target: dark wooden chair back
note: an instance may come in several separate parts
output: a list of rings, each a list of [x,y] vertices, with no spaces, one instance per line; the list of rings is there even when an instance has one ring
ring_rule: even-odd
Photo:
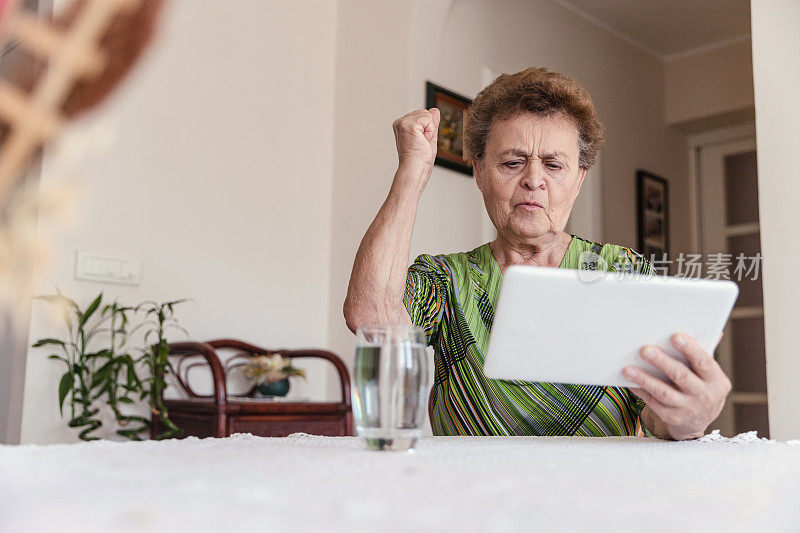
[[[309,420],[308,428],[335,427],[334,419],[342,420],[340,431],[345,434],[352,434],[351,394],[349,372],[341,359],[332,352],[318,349],[269,349],[234,339],[216,339],[205,342],[179,342],[170,344],[170,377],[185,399],[164,398],[164,404],[169,410],[171,419],[189,435],[225,437],[231,433],[232,428],[247,431],[249,427],[262,427],[259,416],[266,430],[275,430],[275,420],[291,421],[302,430],[303,417]],[[324,359],[331,363],[337,372],[341,389],[341,400],[337,403],[271,403],[247,401],[242,398],[251,392],[252,386],[242,391],[229,391],[231,374],[255,355],[271,355],[278,353],[289,358],[309,358]],[[213,385],[211,394],[196,391],[190,382],[189,373],[198,366],[210,369]],[[155,419],[151,429],[151,436],[158,434],[162,429]],[[219,358],[219,351],[233,350],[233,355],[225,359]],[[320,419],[328,425],[321,425]],[[253,424],[243,426],[244,422]]]
[[[314,358],[326,360],[333,365],[338,375],[341,392],[341,401],[349,406],[351,405],[351,389],[349,373],[346,366],[340,358],[332,352],[319,349],[268,349],[233,339],[219,339],[206,342],[216,350],[227,349],[232,349],[240,352],[225,360],[226,376],[234,369],[243,366],[249,357],[256,355],[267,355],[280,354],[291,359],[300,358]]]

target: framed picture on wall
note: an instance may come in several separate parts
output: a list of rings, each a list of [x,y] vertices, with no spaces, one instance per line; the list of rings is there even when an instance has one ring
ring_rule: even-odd
[[[644,255],[649,261],[662,260],[669,249],[669,219],[668,182],[663,178],[643,170],[637,170],[637,210],[638,232],[638,251]]]
[[[435,164],[470,175],[474,174],[473,169],[464,156],[464,129],[472,100],[427,81],[426,85],[426,108],[437,107],[441,114],[438,136],[437,156],[435,160]]]

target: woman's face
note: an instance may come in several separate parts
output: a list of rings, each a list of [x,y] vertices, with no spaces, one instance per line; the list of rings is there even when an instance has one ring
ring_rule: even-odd
[[[488,214],[501,236],[512,242],[525,243],[549,234],[556,236],[562,233],[585,175],[585,170],[579,167],[578,131],[572,122],[561,114],[546,116],[524,113],[493,124],[488,138],[484,159],[475,165],[476,182],[483,195]]]

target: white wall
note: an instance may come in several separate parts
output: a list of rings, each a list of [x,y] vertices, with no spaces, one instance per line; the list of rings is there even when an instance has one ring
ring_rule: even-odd
[[[800,121],[800,108],[797,101],[797,88],[800,84],[800,65],[797,55],[800,50],[800,3],[793,0],[761,0],[752,2],[751,9],[758,162],[761,245],[763,257],[763,279],[770,434],[775,439],[800,439],[800,388],[797,383],[800,372],[797,341],[797,309],[800,293],[797,278],[800,253],[794,243],[798,228],[796,198],[800,197],[800,173],[797,162],[797,125]]]
[[[337,34],[333,173],[330,270],[331,276],[330,297],[328,303],[329,327],[329,346],[350,364],[353,356],[353,339],[344,322],[342,309],[352,264],[359,242],[390,185],[395,165],[395,152],[391,122],[403,114],[408,106],[406,95],[406,81],[409,56],[408,45],[411,11],[409,2],[383,2],[339,0]],[[329,379],[329,389],[336,381]]]
[[[664,92],[665,96],[665,119],[667,124],[674,125],[691,123],[710,119],[714,117],[737,116],[753,108],[753,80],[751,42],[746,39],[722,46],[670,59],[665,62]]]
[[[331,201],[333,102],[336,3],[328,0],[298,2],[249,0],[177,0],[168,3],[159,41],[134,76],[105,110],[117,124],[119,134],[110,149],[84,170],[90,196],[83,206],[84,223],[79,230],[63,237],[55,267],[37,290],[51,293],[56,285],[84,305],[100,290],[129,304],[148,299],[194,298],[179,308],[178,316],[194,340],[228,336],[271,347],[323,346],[327,345]],[[22,442],[74,441],[76,433],[59,417],[56,391],[61,370],[42,350],[31,350],[27,363]],[[137,288],[75,281],[72,274],[76,249],[143,260],[143,284]],[[325,378],[315,369],[307,385],[297,381],[294,390],[300,396],[325,393]],[[62,333],[43,323],[40,305],[34,314],[30,340]],[[42,182],[55,179],[46,159]]]
[[[603,166],[594,170],[602,180],[604,239],[635,247],[635,169],[644,168],[666,177],[673,185],[673,251],[688,247],[686,184],[685,135],[663,126],[663,71],[661,61],[638,50],[549,0],[491,2],[483,0],[420,0],[398,3],[341,0],[339,11],[331,272],[330,345],[351,361],[352,337],[345,325],[341,310],[355,250],[385,196],[397,163],[391,128],[391,120],[424,105],[424,87],[426,79],[472,98],[484,85],[483,74],[485,67],[497,73],[516,72],[530,66],[542,66],[573,76],[590,91],[608,131],[608,145],[603,155]],[[411,251],[412,259],[421,252],[443,253],[469,250],[483,242],[482,201],[472,178],[436,166],[420,205]],[[353,117],[358,117],[358,137],[352,134]]]

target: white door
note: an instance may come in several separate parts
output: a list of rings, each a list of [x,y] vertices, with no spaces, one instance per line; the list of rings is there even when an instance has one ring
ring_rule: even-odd
[[[761,268],[756,145],[753,137],[700,145],[697,151],[699,204],[698,223],[701,250],[706,264],[725,264],[728,277],[739,285],[740,294],[716,354],[720,364],[733,383],[733,389],[720,416],[710,429],[719,428],[726,436],[756,429],[760,436],[768,437],[769,429],[767,407],[763,299],[761,284]]]

